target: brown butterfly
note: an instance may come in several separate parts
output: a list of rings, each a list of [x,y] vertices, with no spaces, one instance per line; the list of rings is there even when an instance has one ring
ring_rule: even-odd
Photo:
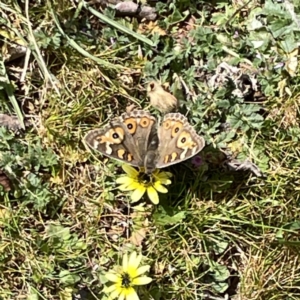
[[[170,113],[165,115],[160,125],[158,127],[156,118],[147,111],[139,110],[135,110],[124,114],[109,123],[105,128],[92,130],[85,136],[85,142],[91,147],[97,150],[107,156],[129,164],[136,167],[144,167],[146,173],[150,174],[157,168],[164,168],[171,165],[179,163],[188,159],[201,151],[205,144],[203,137],[199,136],[188,122],[185,116],[179,113]]]

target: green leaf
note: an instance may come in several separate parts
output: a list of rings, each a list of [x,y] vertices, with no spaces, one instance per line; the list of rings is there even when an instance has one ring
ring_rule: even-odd
[[[227,280],[230,276],[230,273],[227,267],[223,265],[219,264],[215,262],[214,263],[210,270],[212,271],[212,272],[211,276],[217,281],[219,282]]]
[[[173,13],[171,15],[166,21],[166,22],[168,25],[168,26],[176,24],[186,19],[186,18],[189,13],[189,11],[185,11],[182,13],[177,9],[175,8]]]
[[[31,286],[28,286],[29,294],[28,292],[27,299],[25,300],[39,300],[40,298],[38,293],[36,289]]]
[[[69,240],[71,236],[70,232],[70,228],[64,227],[60,225],[54,224],[50,224],[47,229],[47,233],[51,239],[59,238],[57,239],[60,240],[65,240],[65,241]]]
[[[290,53],[298,47],[298,41],[295,40],[295,38],[294,34],[290,34],[292,35],[287,36],[284,40],[280,42],[281,47],[285,53]]]
[[[284,229],[293,230],[297,231],[298,230],[300,229],[300,221],[294,221],[296,222],[292,222],[287,224],[283,226]]]
[[[293,34],[293,29],[295,28],[294,24],[288,25],[288,22],[286,21],[277,21],[277,22],[269,26],[269,30],[270,29],[272,33],[274,38],[277,38],[281,36]]]
[[[213,289],[219,293],[223,293],[228,289],[229,285],[227,283],[223,282],[213,282],[211,285]]]
[[[261,8],[255,8],[255,9],[251,11],[247,21],[247,30],[250,31],[256,30],[259,29],[264,28],[264,24],[256,17],[261,14]]]
[[[76,274],[74,274],[67,270],[62,270],[59,274],[59,279],[60,283],[61,283],[66,286],[74,285],[76,283],[80,281],[80,276]]]
[[[73,298],[72,293],[73,295],[73,289],[69,287],[66,287],[64,290],[59,292],[59,294],[60,300],[72,300]]]
[[[212,248],[214,252],[216,255],[220,255],[220,254],[224,253],[227,248],[229,244],[228,242],[224,241],[218,241],[214,240],[214,242],[212,244]]]
[[[177,224],[181,222],[186,216],[186,212],[182,211],[172,216],[167,215],[164,213],[155,213],[153,216],[154,219],[156,224],[159,225],[168,225]]]
[[[270,0],[267,0],[265,3],[264,7],[261,12],[261,14],[264,14],[273,18],[275,17],[279,17],[283,19],[284,19],[290,16],[289,15],[282,5],[283,4],[279,4],[274,1]]]

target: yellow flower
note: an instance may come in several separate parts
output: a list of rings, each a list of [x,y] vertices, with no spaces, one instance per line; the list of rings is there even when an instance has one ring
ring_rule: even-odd
[[[115,181],[120,184],[119,189],[123,191],[132,191],[131,198],[133,202],[139,201],[146,191],[150,199],[154,204],[158,204],[159,200],[158,192],[163,193],[167,193],[168,191],[164,185],[168,185],[171,184],[171,180],[169,178],[173,175],[168,172],[161,172],[157,169],[150,175],[143,172],[143,170],[139,171],[128,165],[123,165],[122,168],[127,174],[127,176],[122,176]]]
[[[149,270],[150,266],[148,265],[143,266],[139,267],[142,257],[142,255],[137,256],[137,252],[132,252],[129,258],[127,254],[124,255],[122,265],[118,267],[118,271],[110,271],[105,275],[108,280],[113,282],[113,285],[105,289],[105,292],[109,294],[110,299],[114,299],[118,297],[118,300],[140,300],[133,286],[138,285],[144,285],[149,283],[153,280],[149,277],[145,276],[139,276]]]

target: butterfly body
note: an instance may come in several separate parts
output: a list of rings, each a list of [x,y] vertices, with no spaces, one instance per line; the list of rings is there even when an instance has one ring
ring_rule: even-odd
[[[165,115],[160,125],[158,126],[156,118],[148,112],[141,110],[136,110],[129,113],[125,113],[102,129],[96,129],[91,131],[86,135],[85,140],[88,145],[107,156],[137,167],[144,167],[146,173],[150,174],[157,168],[163,168],[183,161],[193,156],[203,149],[205,143],[204,139],[197,134],[194,129],[183,115],[179,113],[170,113]]]

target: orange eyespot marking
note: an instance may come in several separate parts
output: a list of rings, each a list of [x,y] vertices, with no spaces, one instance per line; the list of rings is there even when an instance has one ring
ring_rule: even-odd
[[[173,137],[178,133],[183,126],[184,125],[180,122],[174,122],[171,135]]]
[[[118,127],[111,129],[104,135],[98,137],[97,140],[98,140],[100,144],[106,143],[115,144],[119,144],[123,141],[124,137],[124,131],[121,127]]]
[[[171,121],[169,120],[167,120],[163,122],[162,125],[164,129],[168,130],[171,126]]]
[[[196,144],[193,140],[191,134],[185,131],[183,131],[180,135],[177,141],[177,147],[183,149],[181,148],[186,148],[191,149],[195,147],[196,145]]]
[[[148,127],[150,123],[151,120],[150,119],[146,117],[142,117],[139,123],[140,126],[144,128]]]
[[[121,159],[124,159],[125,150],[123,149],[119,149],[117,152],[117,156]]]
[[[102,136],[98,136],[95,138],[96,140],[97,141],[101,144],[105,143],[106,141],[107,143],[107,137],[103,135]]]
[[[133,118],[129,118],[124,121],[124,122],[130,134],[134,134],[136,132],[137,124],[135,119]]]

